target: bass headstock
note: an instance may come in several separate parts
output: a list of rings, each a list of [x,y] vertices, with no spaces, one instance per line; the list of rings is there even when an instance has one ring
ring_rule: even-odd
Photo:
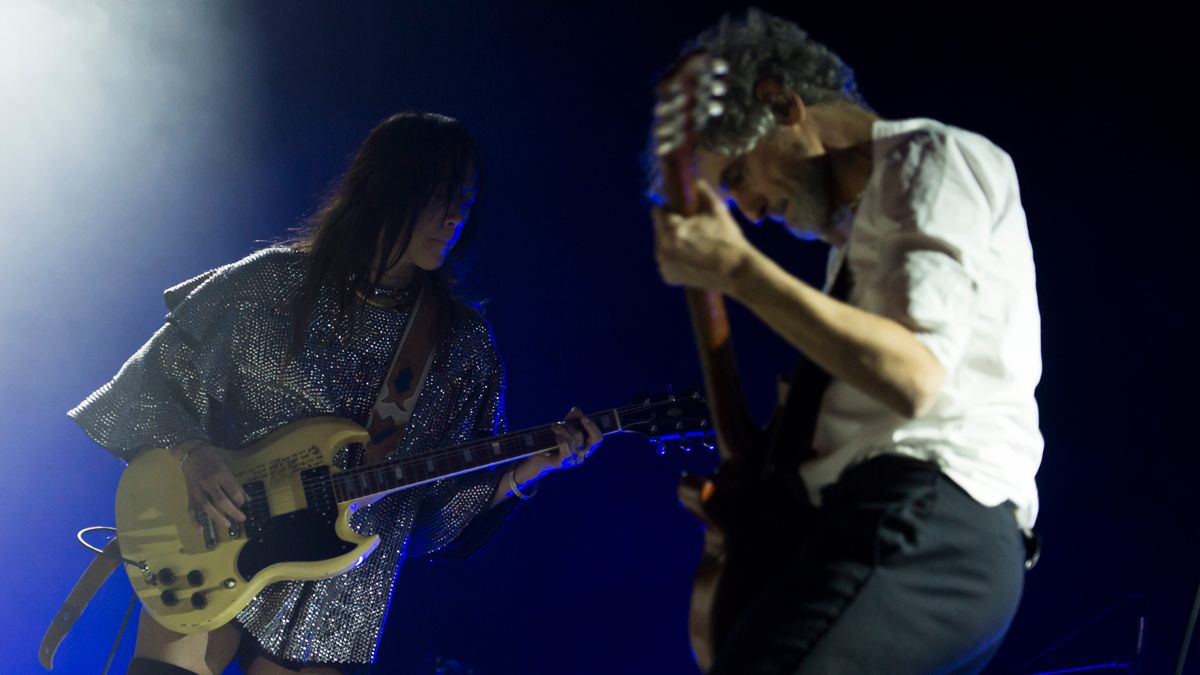
[[[654,109],[654,150],[659,165],[662,182],[661,191],[668,207],[677,212],[690,213],[692,202],[690,177],[693,173],[690,166],[698,133],[711,118],[721,115],[725,111],[721,100],[726,92],[724,77],[728,72],[728,65],[720,59],[713,59],[701,51],[680,60],[656,86],[657,102]]]

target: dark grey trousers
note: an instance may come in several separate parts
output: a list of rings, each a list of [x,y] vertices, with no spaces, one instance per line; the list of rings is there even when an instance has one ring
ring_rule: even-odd
[[[822,495],[823,503],[807,521],[804,544],[782,569],[762,585],[722,642],[711,675],[914,675],[979,672],[994,655],[1017,609],[1023,586],[1025,544],[1009,506],[983,507],[931,465],[899,457],[876,458],[851,469]]]

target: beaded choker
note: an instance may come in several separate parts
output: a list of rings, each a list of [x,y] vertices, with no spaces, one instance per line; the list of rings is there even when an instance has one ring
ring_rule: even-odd
[[[409,305],[414,296],[413,288],[388,288],[375,286],[357,291],[358,297],[369,304],[380,307],[393,308]]]

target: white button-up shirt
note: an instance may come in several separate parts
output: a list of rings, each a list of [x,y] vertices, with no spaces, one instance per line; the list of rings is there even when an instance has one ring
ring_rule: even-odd
[[[820,489],[837,480],[846,468],[873,456],[892,453],[934,461],[978,502],[990,506],[1012,501],[1021,526],[1031,526],[1037,515],[1036,473],[1043,450],[1034,391],[1041,375],[1040,326],[1032,252],[1012,160],[984,137],[930,120],[880,121],[873,126],[873,170],[850,227],[848,245],[831,252],[828,277],[830,284],[847,258],[854,283],[848,301],[861,309],[896,320],[912,331],[945,368],[946,379],[930,413],[910,420],[843,381],[834,380],[826,392],[818,417],[814,442],[817,457],[801,465],[801,474],[818,504]]]

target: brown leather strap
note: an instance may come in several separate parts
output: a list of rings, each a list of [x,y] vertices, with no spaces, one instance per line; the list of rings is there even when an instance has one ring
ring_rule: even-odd
[[[82,612],[98,590],[122,561],[118,540],[115,538],[105,546],[102,552],[91,561],[48,628],[39,648],[39,660],[44,668],[51,670],[53,666],[53,658],[59,646]]]
[[[386,459],[397,447],[412,411],[411,402],[418,396],[431,365],[436,345],[435,329],[438,317],[437,302],[432,293],[422,290],[414,307],[388,373],[385,377],[366,427],[371,436],[365,459],[365,464],[376,464]]]

